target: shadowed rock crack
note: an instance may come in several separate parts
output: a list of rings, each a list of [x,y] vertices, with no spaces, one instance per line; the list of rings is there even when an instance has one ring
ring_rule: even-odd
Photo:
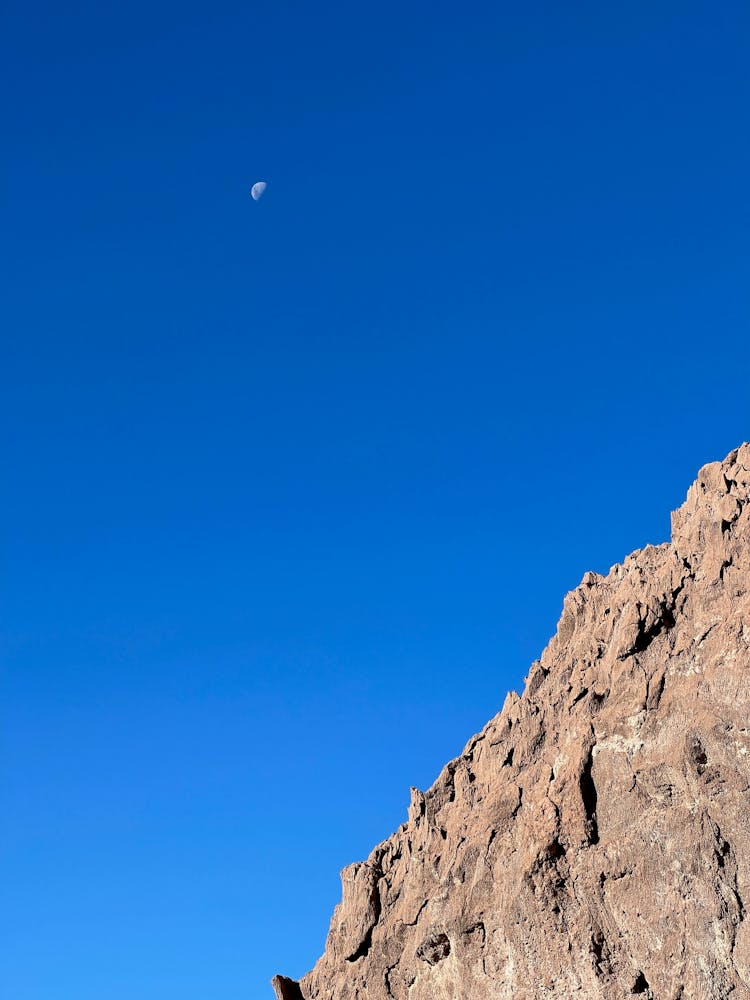
[[[649,985],[644,974],[639,972],[631,989],[631,994],[641,994],[646,993],[649,989]]]
[[[449,937],[445,932],[438,932],[428,936],[417,949],[417,957],[432,967],[443,960],[450,954],[451,948]]]
[[[580,791],[586,820],[586,831],[589,844],[594,845],[598,843],[599,839],[597,816],[597,790],[592,776],[593,756],[593,748],[590,748],[585,759],[579,780]]]

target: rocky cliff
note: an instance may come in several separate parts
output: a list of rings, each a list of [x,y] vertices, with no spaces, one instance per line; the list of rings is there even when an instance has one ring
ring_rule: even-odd
[[[300,983],[278,976],[272,982],[279,1000],[531,1000],[548,997],[619,998],[638,994],[660,1000],[750,998],[750,692],[750,445],[745,444],[722,462],[704,466],[672,520],[672,542],[637,550],[603,577],[590,572],[566,598],[556,634],[529,673],[522,697],[509,693],[502,710],[443,771],[427,793],[413,788],[407,821],[362,862],[342,871],[343,899],[334,912],[324,955]]]

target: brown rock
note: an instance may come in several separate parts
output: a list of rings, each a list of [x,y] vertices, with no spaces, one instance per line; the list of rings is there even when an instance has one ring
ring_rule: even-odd
[[[298,982],[283,976],[278,975],[273,977],[271,984],[274,989],[277,1000],[304,1000],[300,987]]]
[[[427,793],[413,789],[407,821],[364,862],[343,870],[343,900],[335,910],[324,955],[299,984],[276,977],[274,984],[279,1000],[534,1000],[547,997],[619,999],[633,994],[665,1000],[750,998],[750,920],[745,908],[750,895],[750,445],[745,444],[722,462],[704,467],[672,521],[672,542],[637,551],[603,577],[590,572],[565,599],[557,633],[529,672],[523,697],[510,693],[501,712],[445,768]]]

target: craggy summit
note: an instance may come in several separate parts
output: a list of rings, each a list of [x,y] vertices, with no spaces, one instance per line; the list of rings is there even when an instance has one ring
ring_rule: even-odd
[[[427,793],[413,788],[407,822],[373,850],[369,858],[342,871],[343,899],[334,912],[324,955],[299,983],[277,975],[272,982],[279,1000],[529,1000],[550,997],[613,1000],[632,995],[668,1000],[719,1000],[750,997],[750,687],[750,445],[745,444],[722,461],[704,466],[672,520],[672,542],[637,550],[603,577],[589,572],[565,600],[557,632],[529,673],[522,697],[510,692],[500,713],[444,769]]]

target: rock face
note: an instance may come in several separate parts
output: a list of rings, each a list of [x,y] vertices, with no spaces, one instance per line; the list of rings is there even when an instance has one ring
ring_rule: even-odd
[[[668,1000],[718,1000],[750,997],[750,694],[750,445],[745,444],[723,462],[704,466],[672,521],[672,542],[640,549],[603,577],[590,572],[565,600],[557,632],[529,673],[522,697],[510,692],[501,711],[442,772],[427,793],[413,788],[407,821],[362,862],[342,871],[343,899],[334,912],[324,955],[299,983],[277,976],[273,982],[279,1000],[534,1000],[547,997],[620,998],[632,995]]]

